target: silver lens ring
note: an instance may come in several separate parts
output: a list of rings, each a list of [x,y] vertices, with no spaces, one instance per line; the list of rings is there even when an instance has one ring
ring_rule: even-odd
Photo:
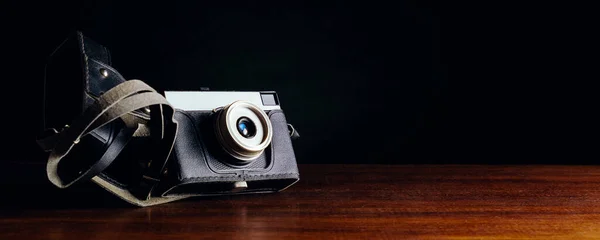
[[[235,158],[245,162],[249,162],[257,158],[271,142],[273,133],[271,123],[265,112],[257,106],[247,101],[236,101],[224,107],[217,115],[216,124],[215,128],[217,139],[225,151]],[[247,126],[252,132],[251,134],[248,134]]]

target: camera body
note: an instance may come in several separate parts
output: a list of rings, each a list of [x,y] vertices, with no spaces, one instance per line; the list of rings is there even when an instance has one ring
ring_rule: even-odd
[[[296,131],[287,122],[284,114],[280,107],[277,92],[232,92],[198,91],[187,92],[179,91],[165,91],[165,97],[176,110],[174,118],[178,123],[178,134],[170,158],[165,177],[160,183],[158,191],[165,197],[221,195],[277,192],[285,189],[299,180],[299,174],[292,144],[292,134]]]

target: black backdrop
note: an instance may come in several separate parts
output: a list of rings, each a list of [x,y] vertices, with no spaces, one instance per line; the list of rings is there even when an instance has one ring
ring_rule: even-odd
[[[588,132],[582,119],[587,119],[581,103],[567,104],[573,96],[585,98],[590,95],[568,92],[561,70],[550,63],[563,49],[558,21],[537,14],[541,9],[521,5],[501,6],[410,1],[389,3],[370,1],[318,1],[312,2],[280,1],[217,4],[207,1],[152,2],[148,1],[67,1],[35,3],[12,1],[2,3],[3,58],[9,63],[3,65],[4,102],[10,102],[3,112],[4,135],[8,141],[3,144],[4,159],[17,161],[38,160],[44,157],[33,143],[40,118],[43,69],[45,58],[69,31],[79,30],[112,50],[114,66],[127,78],[142,79],[160,90],[190,90],[208,87],[214,90],[276,90],[288,119],[297,127],[302,136],[295,144],[298,161],[304,163],[593,163],[598,155],[590,155],[594,141],[581,140]]]

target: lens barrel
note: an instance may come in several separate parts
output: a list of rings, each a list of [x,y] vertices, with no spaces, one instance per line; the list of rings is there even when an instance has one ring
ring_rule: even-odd
[[[240,161],[236,163],[246,164],[259,157],[267,146],[271,143],[273,132],[270,120],[264,111],[257,106],[247,101],[236,101],[226,106],[217,113],[215,124],[215,131],[217,139],[225,151],[232,156]]]

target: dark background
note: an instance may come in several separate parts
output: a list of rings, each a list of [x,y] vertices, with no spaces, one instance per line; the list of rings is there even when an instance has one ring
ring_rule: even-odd
[[[192,90],[207,86],[214,90],[276,90],[289,120],[303,136],[294,143],[299,163],[482,163],[486,164],[513,163],[590,164],[597,159],[595,135],[589,122],[597,108],[593,103],[594,89],[575,82],[598,80],[580,74],[585,65],[572,66],[584,54],[578,48],[590,31],[582,23],[588,22],[588,15],[545,4],[442,3],[431,1],[402,1],[390,3],[374,1],[264,1],[218,4],[201,1],[158,2],[144,1],[68,1],[33,3],[21,1],[2,2],[2,10],[3,65],[3,161],[45,161],[44,156],[34,144],[41,115],[43,68],[45,58],[72,30],[81,30],[88,36],[111,49],[114,65],[127,79],[140,78],[159,90]]]

